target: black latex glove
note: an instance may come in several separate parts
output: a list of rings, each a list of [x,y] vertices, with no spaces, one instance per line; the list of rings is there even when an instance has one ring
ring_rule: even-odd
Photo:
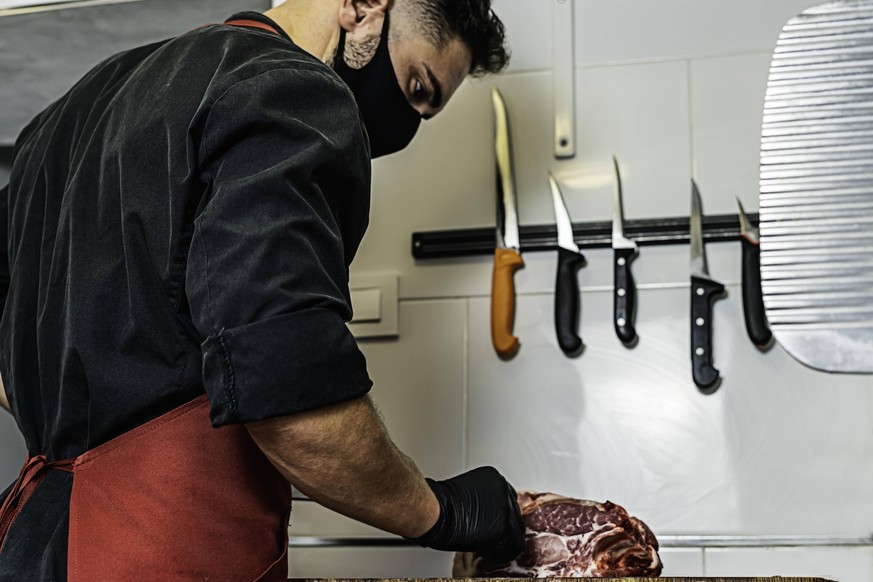
[[[415,540],[423,546],[446,551],[466,551],[480,553],[489,563],[503,563],[513,560],[524,550],[525,530],[515,490],[497,470],[491,467],[482,467],[444,481],[426,480],[440,503],[440,517],[431,530]]]

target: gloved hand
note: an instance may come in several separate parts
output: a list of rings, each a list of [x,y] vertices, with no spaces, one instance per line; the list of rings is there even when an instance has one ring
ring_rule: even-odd
[[[414,540],[423,546],[446,551],[466,551],[479,553],[490,563],[503,563],[513,560],[523,551],[525,529],[515,490],[495,468],[481,467],[444,481],[426,480],[440,503],[440,517],[430,531]]]

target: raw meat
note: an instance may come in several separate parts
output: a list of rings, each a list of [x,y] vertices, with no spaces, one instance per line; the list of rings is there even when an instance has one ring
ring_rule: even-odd
[[[596,502],[572,499],[549,493],[520,492],[519,501],[527,530],[525,550],[514,562],[501,564],[487,564],[480,555],[469,553],[457,553],[452,576],[459,577],[649,577],[661,575],[662,565],[657,551],[659,543],[647,526],[637,518],[629,516],[623,508],[608,501],[602,504]]]

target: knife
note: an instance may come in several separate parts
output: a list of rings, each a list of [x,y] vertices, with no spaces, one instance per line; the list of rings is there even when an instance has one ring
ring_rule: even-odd
[[[568,355],[577,355],[584,346],[577,332],[579,321],[579,308],[580,302],[577,272],[585,260],[574,240],[572,224],[559,185],[550,171],[548,175],[557,225],[559,262],[556,277],[555,320],[555,327],[559,345],[563,352]]]
[[[697,185],[692,178],[692,189],[690,227],[691,271],[691,352],[693,379],[698,388],[707,393],[716,391],[720,372],[713,366],[712,349],[712,303],[724,295],[725,287],[709,276],[702,231],[702,215],[700,195]]]
[[[742,250],[742,291],[745,323],[748,336],[757,348],[764,348],[771,342],[772,334],[769,328],[765,312],[761,280],[760,253],[760,244],[758,228],[751,225],[740,200],[737,198]]]
[[[504,359],[512,358],[519,350],[519,339],[513,335],[515,304],[514,272],[524,265],[520,252],[520,244],[514,174],[513,170],[509,124],[505,103],[499,90],[495,86],[492,90],[492,98],[495,120],[495,148],[497,168],[496,190],[497,194],[497,213],[496,246],[492,279],[491,318],[492,343],[498,356]]]
[[[626,346],[632,345],[638,337],[634,326],[636,289],[629,263],[638,255],[639,250],[637,244],[624,236],[623,223],[624,223],[621,176],[617,159],[613,155],[613,160],[615,175],[614,198],[614,208],[612,230],[612,247],[614,251],[614,325],[617,336]]]

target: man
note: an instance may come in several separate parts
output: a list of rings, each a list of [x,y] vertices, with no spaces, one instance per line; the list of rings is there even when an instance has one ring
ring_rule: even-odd
[[[513,488],[492,468],[481,468],[444,482],[425,480],[412,461],[394,447],[367,395],[371,385],[362,356],[344,323],[351,317],[346,273],[367,225],[371,158],[404,148],[422,120],[440,112],[466,75],[497,71],[506,64],[502,26],[485,0],[291,0],[266,15],[252,13],[114,56],[98,66],[26,127],[17,141],[10,184],[0,195],[0,226],[9,249],[0,258],[5,305],[0,326],[0,366],[11,408],[31,455],[0,510],[0,579],[7,580],[276,580],[285,578],[290,483],[327,507],[438,550],[478,550],[494,561],[508,560],[521,551],[524,531]]]

